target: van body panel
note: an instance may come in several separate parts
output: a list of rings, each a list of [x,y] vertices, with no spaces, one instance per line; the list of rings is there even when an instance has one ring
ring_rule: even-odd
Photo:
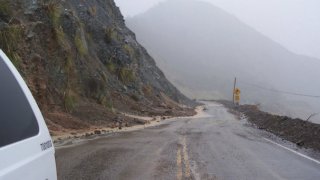
[[[29,89],[21,76],[14,66],[5,54],[0,49],[0,66],[6,66],[13,77],[14,77],[15,81],[27,100],[26,104],[32,111],[38,126],[38,133],[26,138],[0,147],[0,180],[12,180],[17,179],[34,180],[38,179],[49,180],[56,180],[57,178],[53,143],[43,117],[39,108]],[[0,100],[0,108],[4,108],[7,104],[1,104],[1,98]],[[0,125],[1,125],[1,119],[4,116],[0,114]],[[0,84],[0,88],[5,86],[5,84]],[[19,114],[21,112],[15,112],[11,109],[9,110]],[[13,134],[16,129],[12,129]],[[7,121],[3,120],[3,123]],[[1,138],[7,138],[5,137],[0,137]]]
[[[23,179],[30,180],[38,180],[36,179],[45,180],[51,180],[51,179],[55,180],[57,179],[56,170],[55,168],[51,168],[48,163],[49,162],[54,162],[55,160],[54,154],[53,153],[48,151],[47,153],[40,153],[32,157],[23,159],[24,160],[20,161],[12,166],[2,170],[2,175],[0,175],[0,179],[7,180]]]

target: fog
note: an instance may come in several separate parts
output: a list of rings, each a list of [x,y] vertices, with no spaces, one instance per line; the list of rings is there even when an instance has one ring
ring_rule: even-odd
[[[320,59],[299,55],[288,50],[278,43],[247,25],[231,14],[221,9],[207,3],[184,0],[162,3],[142,14],[127,19],[127,24],[136,34],[138,39],[155,59],[157,63],[171,81],[188,96],[194,98],[219,99],[231,99],[234,76],[238,78],[238,85],[242,91],[242,103],[249,103],[260,104],[263,110],[279,114],[306,119],[311,114],[319,111],[320,107],[319,98],[290,95],[279,91],[285,91],[309,95],[318,95],[320,88],[318,81],[320,65]],[[315,117],[312,121],[320,121]],[[280,90],[277,92],[269,90]]]
[[[290,50],[296,53],[320,58],[320,13],[319,9],[320,5],[320,1],[316,0],[258,0],[203,0],[221,8],[226,11],[234,15],[241,20],[255,29],[281,44]],[[164,0],[116,0],[117,5],[120,6],[121,10],[125,17],[131,17],[142,13],[146,11]]]

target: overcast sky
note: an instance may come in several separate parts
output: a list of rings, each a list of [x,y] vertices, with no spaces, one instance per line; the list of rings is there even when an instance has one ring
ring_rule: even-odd
[[[276,41],[288,48],[290,50],[294,52],[320,58],[320,0],[201,0],[209,2],[221,8],[234,15],[244,22]],[[160,2],[167,0],[115,0],[125,17],[132,16],[142,13]]]

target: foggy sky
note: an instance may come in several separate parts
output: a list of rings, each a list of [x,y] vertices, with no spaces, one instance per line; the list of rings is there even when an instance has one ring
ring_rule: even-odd
[[[234,15],[241,20],[267,36],[278,42],[290,50],[296,53],[320,58],[320,10],[319,12],[320,4],[320,0],[238,0],[203,0],[211,3],[221,8]],[[115,0],[125,17],[132,16],[142,13],[159,3],[166,0]]]

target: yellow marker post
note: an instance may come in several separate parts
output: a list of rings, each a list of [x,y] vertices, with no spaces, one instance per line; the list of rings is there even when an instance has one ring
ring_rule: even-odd
[[[237,106],[238,105],[240,104],[240,96],[241,92],[239,88],[235,88],[234,93],[234,100]]]

